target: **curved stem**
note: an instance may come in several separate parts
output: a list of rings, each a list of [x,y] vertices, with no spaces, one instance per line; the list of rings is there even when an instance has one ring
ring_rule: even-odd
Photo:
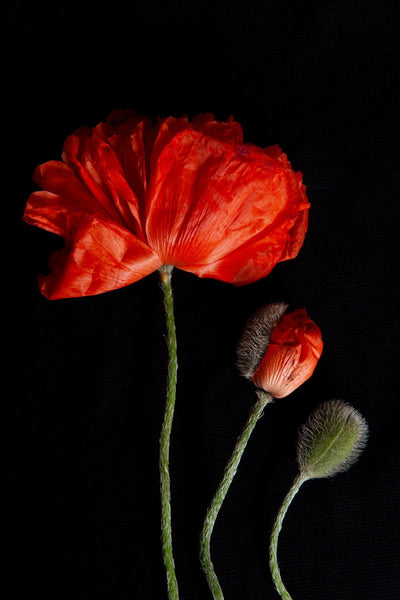
[[[160,439],[160,457],[159,461],[160,475],[161,509],[161,527],[162,553],[166,574],[169,600],[179,600],[178,584],[176,579],[172,543],[171,508],[170,478],[169,469],[169,455],[170,441],[174,411],[177,379],[177,347],[174,314],[173,309],[173,299],[171,282],[172,266],[167,265],[160,268],[161,283],[164,295],[164,303],[166,319],[168,355],[168,369],[166,402],[164,418]]]
[[[210,553],[210,542],[212,533],[217,516],[230,486],[235,475],[242,456],[251,434],[266,405],[272,401],[272,396],[258,389],[257,393],[258,399],[252,408],[245,426],[242,432],[238,438],[233,452],[225,468],[223,476],[213,499],[208,509],[204,522],[200,538],[200,560],[211,592],[212,592],[214,600],[223,600],[224,596],[213,566]]]
[[[308,477],[300,473],[295,479],[291,487],[282,504],[275,521],[270,540],[269,555],[269,562],[272,578],[276,589],[280,596],[285,600],[293,600],[283,583],[278,565],[277,554],[278,537],[282,527],[283,520],[290,505],[293,499],[299,490],[301,486],[308,478]]]

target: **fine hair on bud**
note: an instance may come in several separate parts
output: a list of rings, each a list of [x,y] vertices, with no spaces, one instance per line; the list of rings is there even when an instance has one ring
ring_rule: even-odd
[[[297,458],[301,474],[308,478],[319,478],[328,477],[347,470],[355,463],[366,444],[368,436],[368,425],[360,413],[350,405],[340,400],[330,400],[317,407],[300,430],[297,448]]]
[[[249,319],[246,324],[237,348],[237,366],[242,376],[248,379],[252,378],[259,365],[268,346],[272,332],[279,322],[289,305],[281,302],[275,302],[267,305],[257,310]]]

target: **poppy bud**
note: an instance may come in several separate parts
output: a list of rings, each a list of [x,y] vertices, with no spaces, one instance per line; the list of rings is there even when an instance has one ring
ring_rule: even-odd
[[[312,375],[323,349],[323,344],[320,329],[308,316],[304,308],[285,314],[288,305],[281,303],[272,303],[257,311],[248,323],[238,347],[238,366],[242,375],[252,380],[257,387],[264,390],[278,399],[287,396],[303,383]]]
[[[321,478],[335,475],[336,473],[346,471],[358,458],[366,443],[368,435],[368,427],[366,421],[359,412],[350,405],[339,400],[333,400],[324,403],[315,409],[300,431],[297,449],[297,458],[302,476],[309,478]]]
[[[287,510],[303,483],[309,479],[329,477],[346,470],[357,460],[366,443],[368,434],[368,426],[361,414],[350,405],[339,400],[333,400],[324,403],[317,407],[300,430],[297,448],[297,459],[300,470],[282,504],[275,521],[271,535],[270,544],[270,570],[275,587],[280,596],[286,600],[292,600],[282,580],[278,563],[277,555],[278,539]]]

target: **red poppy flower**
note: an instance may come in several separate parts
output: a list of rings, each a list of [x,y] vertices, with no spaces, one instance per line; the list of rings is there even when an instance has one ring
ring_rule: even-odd
[[[130,112],[116,111],[106,121],[91,129],[81,128],[66,139],[61,161],[49,161],[36,169],[34,179],[44,191],[33,192],[26,205],[24,218],[27,222],[65,237],[65,247],[53,254],[50,261],[51,273],[39,279],[41,292],[50,299],[98,294],[132,284],[167,263],[202,277],[210,277],[240,285],[255,281],[268,274],[277,262],[295,257],[302,245],[307,227],[309,205],[300,173],[295,173],[283,152],[276,146],[263,149],[244,142],[240,125],[231,118],[226,122],[217,122],[210,114],[198,116],[191,122],[184,118],[168,118],[155,124]]]
[[[284,315],[288,305],[281,303],[274,303],[262,308],[250,319],[238,348],[239,358],[238,365],[241,372],[245,377],[252,380],[257,387],[266,391],[276,398],[281,398],[290,394],[303,383],[310,378],[317,364],[323,349],[323,343],[320,329],[308,316],[305,309],[299,309]]]

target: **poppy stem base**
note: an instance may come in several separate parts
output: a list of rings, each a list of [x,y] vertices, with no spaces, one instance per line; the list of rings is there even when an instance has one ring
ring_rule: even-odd
[[[225,468],[222,480],[208,509],[204,522],[200,538],[200,560],[211,592],[212,592],[214,600],[223,600],[224,596],[211,560],[210,549],[210,541],[215,522],[226,495],[236,473],[245,448],[258,420],[262,416],[265,406],[273,400],[272,396],[266,392],[259,390],[257,392],[258,399],[251,410],[245,426],[238,438],[232,454]]]
[[[176,578],[172,542],[171,509],[170,475],[169,470],[169,453],[176,394],[177,374],[177,348],[171,279],[173,267],[168,265],[160,268],[161,286],[163,290],[167,333],[166,337],[168,349],[168,367],[166,401],[164,418],[160,438],[160,456],[159,460],[161,505],[161,529],[162,553],[166,574],[169,600],[179,600],[178,582]]]

